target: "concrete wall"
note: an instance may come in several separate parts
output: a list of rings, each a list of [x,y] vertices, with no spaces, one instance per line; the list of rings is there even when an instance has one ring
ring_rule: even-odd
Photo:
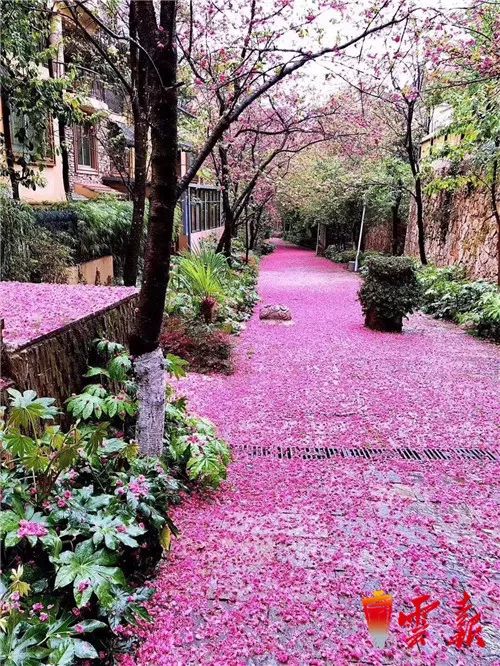
[[[190,247],[191,251],[195,251],[199,249],[201,241],[208,238],[213,237],[218,241],[222,235],[224,229],[223,225],[209,230],[191,233],[190,240]]]
[[[112,285],[114,276],[113,267],[113,256],[106,256],[71,267],[66,270],[68,284],[76,284],[81,283],[91,285]]]

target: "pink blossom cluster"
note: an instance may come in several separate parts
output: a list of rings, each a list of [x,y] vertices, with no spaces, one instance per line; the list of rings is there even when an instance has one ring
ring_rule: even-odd
[[[43,525],[37,522],[23,519],[19,523],[19,527],[17,533],[18,537],[22,538],[34,536],[35,537],[45,537],[48,533],[48,529]]]
[[[146,497],[150,491],[150,486],[143,474],[134,479],[127,486],[121,481],[117,481],[117,488],[115,492],[118,495],[122,496],[129,492],[138,498],[142,497]]]

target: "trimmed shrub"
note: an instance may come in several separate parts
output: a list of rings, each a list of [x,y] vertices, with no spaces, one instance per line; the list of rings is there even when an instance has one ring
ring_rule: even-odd
[[[414,311],[420,304],[421,290],[413,260],[406,257],[395,257],[373,256],[366,260],[365,280],[358,294],[365,317],[365,326],[378,330],[399,332],[402,327],[402,319]]]
[[[335,245],[331,245],[326,248],[324,255],[327,258],[336,263],[347,263],[351,261],[355,261],[356,255],[356,249],[349,249],[339,250]],[[361,263],[361,261],[363,256],[361,252],[359,259]]]

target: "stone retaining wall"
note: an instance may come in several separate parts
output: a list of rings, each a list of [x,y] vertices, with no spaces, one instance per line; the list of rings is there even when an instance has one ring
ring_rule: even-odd
[[[83,318],[75,320],[70,324],[36,341],[16,350],[3,350],[2,359],[2,374],[12,380],[15,387],[20,390],[34,389],[39,396],[54,397],[60,406],[71,394],[79,391],[85,381],[82,375],[86,371],[93,340],[98,336],[123,343],[127,341],[133,321],[138,295],[133,295],[115,305]]]
[[[473,279],[482,278],[496,282],[498,269],[498,229],[492,213],[490,196],[488,192],[470,188],[464,188],[455,193],[444,192],[426,197],[424,202],[425,244],[428,261],[439,266],[460,265],[465,268],[468,276]],[[418,238],[415,211],[413,207],[411,214],[406,237],[405,254],[418,256]]]

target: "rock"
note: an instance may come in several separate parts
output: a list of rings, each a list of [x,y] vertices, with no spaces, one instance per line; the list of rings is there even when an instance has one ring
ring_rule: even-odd
[[[263,306],[260,310],[259,317],[262,320],[289,321],[293,318],[288,307],[281,305],[275,304],[277,305],[267,305]]]

